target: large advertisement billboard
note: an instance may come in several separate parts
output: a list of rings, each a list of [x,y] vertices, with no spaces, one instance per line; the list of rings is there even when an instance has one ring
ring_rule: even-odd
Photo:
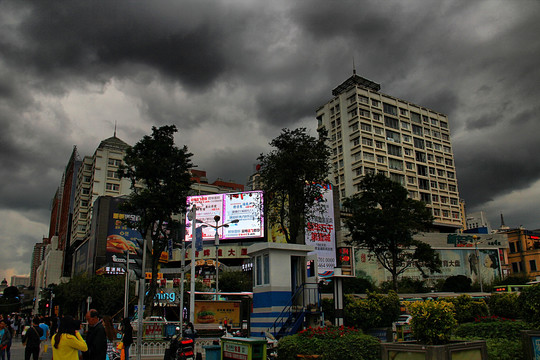
[[[125,214],[119,210],[119,205],[125,200],[118,198],[112,198],[109,209],[108,227],[107,238],[107,259],[109,264],[117,264],[121,263],[125,264],[125,251],[128,250],[130,254],[130,264],[135,263],[134,258],[136,257],[137,250],[140,250],[137,240],[142,240],[142,236],[138,231],[131,228],[126,225],[125,220],[135,216],[133,215]]]
[[[263,191],[250,191],[248,192],[219,194],[190,196],[187,199],[187,203],[188,211],[195,204],[197,208],[196,216],[199,223],[198,227],[202,227],[203,240],[214,240],[216,232],[215,226],[218,225],[217,233],[220,240],[250,238],[264,238],[263,198]],[[192,231],[192,222],[186,218],[186,241],[191,241]],[[216,214],[220,219],[216,224],[215,219]],[[221,225],[229,223],[228,228]],[[235,220],[239,221],[235,223],[230,223]]]
[[[306,245],[314,246],[318,261],[318,275],[324,277],[332,276],[336,265],[335,231],[334,220],[333,193],[332,186],[328,184],[326,185],[321,185],[321,197],[318,201],[318,206],[315,207],[311,216],[311,221],[307,223],[305,235],[305,241]]]

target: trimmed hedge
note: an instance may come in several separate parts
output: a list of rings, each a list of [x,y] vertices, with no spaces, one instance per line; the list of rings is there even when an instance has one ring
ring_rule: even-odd
[[[485,339],[506,339],[521,342],[521,338],[520,331],[530,329],[530,328],[524,321],[517,321],[494,317],[489,317],[480,322],[468,323],[459,325],[454,332],[454,335],[460,337],[473,337]]]
[[[380,341],[374,337],[364,334],[360,331],[352,328],[329,326],[322,328],[308,328],[295,335],[287,336],[279,340],[277,350],[278,360],[296,360],[295,356],[299,354],[310,355],[322,355],[324,360],[340,360],[344,359],[359,360],[376,360],[380,359]]]

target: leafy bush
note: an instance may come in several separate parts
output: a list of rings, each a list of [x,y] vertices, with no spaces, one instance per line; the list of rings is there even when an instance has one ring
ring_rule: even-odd
[[[448,299],[454,306],[455,310],[455,317],[458,323],[462,323],[471,322],[476,318],[486,316],[488,315],[488,307],[486,303],[483,299],[474,299],[470,296],[465,294],[457,297]]]
[[[506,339],[514,341],[520,341],[520,331],[529,329],[530,328],[525,322],[502,318],[494,316],[488,317],[478,318],[475,322],[471,323],[462,324],[458,326],[454,333],[457,337],[474,337],[482,339]]]
[[[364,330],[380,327],[389,327],[398,317],[400,313],[400,305],[399,298],[396,292],[390,291],[387,295],[372,293],[368,293],[367,299],[356,299],[351,296],[346,296],[345,307],[345,323],[350,326],[360,327]]]
[[[489,360],[520,360],[524,359],[523,349],[521,341],[518,341],[506,339],[486,339],[487,351]]]
[[[520,317],[520,311],[517,303],[518,295],[517,293],[496,293],[491,295],[488,301],[489,311],[492,316],[497,316],[507,318],[515,319]]]
[[[517,301],[518,308],[521,310],[521,314],[522,318],[536,328],[540,328],[540,285],[535,285],[523,289],[520,294]]]
[[[408,301],[407,306],[412,316],[411,324],[411,328],[413,335],[419,342],[430,345],[443,344],[447,343],[450,339],[451,333],[457,323],[454,316],[454,306],[451,302],[428,300],[409,303]]]
[[[353,328],[329,326],[321,328],[309,328],[291,336],[287,336],[279,340],[278,345],[278,360],[294,360],[296,355],[300,354],[311,355],[322,355],[325,360],[339,360],[343,359],[362,360],[376,360],[380,358],[380,344],[377,339],[369,335],[365,335],[360,331]]]

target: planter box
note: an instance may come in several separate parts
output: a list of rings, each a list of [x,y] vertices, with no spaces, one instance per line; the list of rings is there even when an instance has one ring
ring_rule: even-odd
[[[536,330],[526,330],[521,332],[522,336],[522,340],[524,355],[526,360],[533,360],[540,359],[540,331]]]
[[[425,345],[414,342],[386,343],[381,344],[382,350],[382,360],[472,360],[487,360],[487,349],[485,341],[457,341],[442,345]]]

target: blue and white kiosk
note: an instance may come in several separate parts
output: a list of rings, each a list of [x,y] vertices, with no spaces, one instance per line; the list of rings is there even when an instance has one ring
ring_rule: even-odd
[[[269,242],[251,245],[248,249],[248,253],[252,260],[254,277],[253,286],[253,311],[251,315],[251,337],[262,337],[268,331],[278,338],[296,332],[303,323],[320,315],[320,301],[318,288],[317,267],[317,255],[313,252],[315,247],[298,244],[278,243]]]

